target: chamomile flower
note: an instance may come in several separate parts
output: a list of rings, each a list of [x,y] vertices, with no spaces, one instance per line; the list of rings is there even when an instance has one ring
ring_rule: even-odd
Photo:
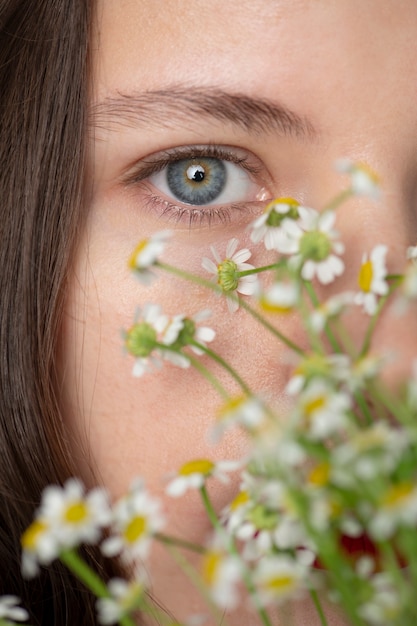
[[[103,489],[96,488],[87,493],[81,481],[74,479],[69,479],[63,487],[55,486],[48,486],[44,491],[38,514],[40,520],[46,520],[57,538],[61,549],[72,547],[82,543],[96,543],[100,537],[102,529],[111,521],[111,511],[107,492]]]
[[[224,483],[229,481],[228,472],[236,471],[242,464],[236,461],[220,461],[215,463],[208,459],[195,459],[184,464],[180,469],[175,477],[167,484],[166,493],[172,497],[180,497],[189,489],[198,489],[204,486],[208,478],[213,477],[218,479]]]
[[[399,617],[403,608],[403,599],[394,581],[388,573],[375,573],[370,581],[371,583],[372,594],[370,598],[359,607],[359,615],[371,626],[385,626],[388,624],[396,623],[397,618]]]
[[[348,423],[347,412],[351,406],[351,399],[348,394],[340,390],[335,390],[326,380],[313,380],[308,386],[300,395],[293,412],[294,425],[303,429],[313,439],[319,440],[324,439],[344,429]]]
[[[211,434],[213,441],[218,441],[225,432],[232,427],[239,426],[251,432],[259,427],[265,422],[266,416],[265,408],[260,399],[254,396],[249,397],[243,395],[230,398],[218,409],[216,422],[212,429]]]
[[[203,354],[203,350],[198,346],[206,347],[206,344],[214,340],[216,334],[214,330],[207,326],[199,326],[198,324],[208,318],[211,314],[211,310],[205,309],[190,317],[183,315],[177,315],[170,320],[164,330],[161,339],[163,344],[173,346],[180,350],[186,346],[190,346],[191,350],[199,355]]]
[[[7,624],[17,622],[21,622],[26,621],[29,617],[28,612],[23,608],[17,605],[20,603],[20,599],[13,595],[5,595],[0,597],[0,620],[2,620]]]
[[[133,270],[135,274],[142,283],[148,286],[154,277],[154,273],[149,268],[154,266],[165,247],[166,242],[171,236],[171,231],[166,230],[153,234],[148,238],[140,241],[131,255],[128,262],[129,268]]]
[[[378,296],[383,296],[388,293],[387,272],[385,261],[387,250],[387,246],[383,245],[376,245],[369,255],[363,254],[362,262],[358,278],[360,290],[355,296],[355,303],[363,306],[364,311],[370,315],[374,314],[377,308]]]
[[[342,312],[348,305],[353,303],[354,296],[354,292],[344,292],[331,297],[326,301],[322,303],[316,308],[312,312],[310,316],[310,325],[313,331],[317,333],[321,332],[325,327],[326,323],[331,319],[340,315]]]
[[[260,560],[253,574],[253,580],[259,600],[263,606],[274,605],[278,605],[291,598],[297,598],[302,595],[306,587],[306,582],[309,569],[297,559],[284,555],[264,557]]]
[[[406,253],[406,257],[407,259],[413,261],[415,264],[417,261],[417,244],[416,246],[412,246],[408,247]]]
[[[417,486],[412,482],[408,480],[389,485],[386,490],[382,495],[379,505],[372,518],[369,525],[369,531],[372,537],[376,539],[382,540],[390,538],[400,526],[406,526],[414,529],[417,523]]]
[[[238,600],[238,584],[242,578],[243,566],[238,558],[222,551],[218,549],[211,549],[204,554],[202,565],[202,577],[215,604],[221,608],[226,609],[232,609],[236,607]]]
[[[142,310],[138,309],[136,321],[132,327],[124,333],[124,342],[126,351],[133,356],[135,360],[132,372],[134,377],[140,377],[146,372],[152,372],[156,368],[161,367],[161,356],[157,348],[160,335],[168,324],[168,317],[162,313],[159,305],[147,303]]]
[[[300,285],[294,281],[290,281],[286,282],[282,281],[277,281],[259,296],[259,303],[262,309],[267,312],[284,314],[293,311],[296,306],[299,302],[300,296]]]
[[[336,168],[339,172],[348,174],[350,178],[350,187],[355,196],[365,196],[377,200],[380,198],[380,180],[378,176],[366,163],[360,162],[354,162],[348,159],[341,159],[336,162]]]
[[[107,492],[103,489],[97,488],[86,494],[84,487],[78,479],[69,479],[63,487],[50,485],[44,490],[41,503],[34,521],[21,537],[22,551],[22,572],[27,577],[31,577],[37,574],[39,564],[47,565],[58,557],[63,550],[74,547],[83,543],[95,543],[99,540],[102,530],[110,521],[111,515]]]
[[[142,604],[146,587],[143,580],[139,579],[128,582],[122,579],[114,578],[109,581],[108,586],[108,590],[110,593],[110,597],[99,598],[96,603],[97,613],[99,623],[104,625],[115,624],[119,622],[123,617],[138,609]]]
[[[103,541],[101,547],[103,554],[110,556],[121,554],[125,561],[130,562],[138,558],[145,559],[149,553],[154,535],[164,527],[165,522],[160,501],[148,493],[141,481],[134,481],[131,486],[129,492],[117,502],[113,508],[113,515],[111,535]]]
[[[252,230],[251,235],[251,240],[255,243],[259,243],[262,239],[267,250],[276,250],[288,254],[295,252],[294,241],[288,237],[286,227],[290,221],[296,222],[299,218],[301,213],[307,209],[300,207],[300,203],[292,198],[278,198],[269,203],[266,207],[262,215],[255,220],[251,225]]]
[[[203,258],[202,265],[205,270],[216,276],[218,284],[226,295],[235,294],[235,292],[245,295],[253,295],[257,289],[257,279],[255,275],[251,275],[241,276],[239,273],[254,269],[254,266],[245,262],[251,257],[251,252],[246,248],[237,251],[238,243],[238,239],[234,238],[228,242],[226,249],[226,258],[222,260],[216,249],[212,245],[210,249],[216,262],[206,257]],[[229,297],[227,299],[229,311],[234,313],[239,307],[239,303],[237,297],[233,298]]]
[[[339,233],[333,228],[336,217],[335,211],[326,211],[320,214],[311,210],[309,214],[301,219],[298,229],[294,224],[291,235],[297,244],[296,250],[290,261],[291,265],[297,268],[301,268],[301,277],[305,280],[312,280],[316,277],[321,284],[328,284],[332,282],[344,272],[344,263],[340,256],[344,251],[344,245],[339,239]]]

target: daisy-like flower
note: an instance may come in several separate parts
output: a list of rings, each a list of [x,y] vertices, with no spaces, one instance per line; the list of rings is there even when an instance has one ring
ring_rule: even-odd
[[[101,551],[107,556],[113,556],[121,554],[126,562],[130,562],[136,559],[146,559],[149,553],[154,535],[164,527],[165,522],[160,501],[149,494],[145,488],[142,481],[137,480],[133,482],[127,495],[121,498],[113,508],[112,534],[101,543]]]
[[[337,381],[344,380],[350,364],[348,356],[344,354],[339,354],[321,355],[313,352],[302,359],[296,368],[286,387],[286,392],[290,395],[297,395],[312,379],[317,378],[329,379]]]
[[[212,549],[205,553],[202,564],[202,576],[212,598],[216,605],[224,609],[232,609],[236,607],[238,600],[238,584],[242,578],[243,566],[238,558],[217,549]]]
[[[274,605],[278,605],[291,598],[293,599],[298,598],[304,593],[309,569],[296,558],[292,558],[284,555],[265,557],[259,561],[253,575],[253,580],[257,593],[258,598],[263,606]]]
[[[348,423],[347,412],[351,406],[351,399],[349,395],[342,391],[334,389],[327,381],[318,379],[312,381],[308,386],[300,395],[293,412],[294,425],[296,428],[300,426],[315,440],[321,440],[344,429]]]
[[[107,493],[104,489],[96,488],[86,494],[84,487],[78,479],[69,479],[63,487],[55,486],[49,486],[43,491],[42,500],[34,521],[22,536],[21,542],[23,550],[22,555],[22,573],[29,578],[37,574],[39,564],[48,564],[58,557],[63,550],[74,547],[83,543],[95,543],[99,540],[103,528],[110,522],[111,514]]]
[[[417,523],[417,486],[411,481],[404,481],[389,486],[382,496],[379,504],[379,508],[375,511],[369,524],[369,532],[372,537],[379,540],[384,540],[392,537],[398,527],[403,526],[414,528]]]
[[[321,332],[325,327],[326,323],[332,318],[339,316],[348,305],[353,303],[354,299],[354,292],[344,292],[331,297],[313,310],[310,316],[310,325],[313,331],[317,333]]]
[[[165,247],[166,242],[171,236],[171,231],[165,230],[154,234],[148,238],[140,241],[131,255],[128,262],[128,266],[133,271],[140,281],[148,286],[154,277],[154,273],[149,268],[154,266]]]
[[[342,173],[348,174],[350,178],[350,187],[353,193],[358,196],[365,196],[377,200],[380,198],[380,180],[378,176],[366,163],[360,162],[354,162],[348,159],[341,159],[336,162],[336,169]]]
[[[197,459],[188,462],[183,465],[175,477],[167,484],[166,493],[172,497],[180,497],[189,489],[199,489],[204,486],[208,478],[213,477],[218,479],[224,483],[229,481],[228,472],[232,472],[237,470],[241,466],[241,462],[235,461],[220,461],[216,463],[208,459]]]
[[[161,356],[157,348],[160,333],[162,333],[168,324],[168,317],[161,313],[161,309],[159,305],[151,304],[147,303],[144,307],[142,312],[138,311],[136,323],[129,330],[124,333],[125,350],[135,358],[135,361],[132,372],[135,377],[140,377],[146,372],[150,372],[157,368],[161,367]]]
[[[387,252],[387,246],[383,245],[376,245],[368,257],[367,253],[363,255],[362,262],[358,278],[359,287],[361,291],[356,294],[354,300],[356,304],[363,306],[364,311],[370,315],[376,313],[378,296],[382,296],[388,294],[388,284],[386,280],[387,272],[385,261]]]
[[[98,619],[99,623],[104,625],[115,624],[119,622],[123,617],[130,614],[141,607],[143,600],[146,587],[143,580],[139,579],[128,582],[122,579],[114,578],[109,581],[108,586],[110,597],[99,598],[96,603]]]
[[[289,222],[296,222],[304,212],[310,210],[300,206],[299,202],[292,198],[278,198],[269,203],[266,207],[262,215],[255,220],[251,225],[252,230],[251,235],[251,240],[255,243],[259,243],[262,239],[267,250],[276,250],[288,254],[295,252],[294,243],[292,239],[288,238],[286,228]]]
[[[20,603],[20,599],[13,595],[7,595],[3,596],[0,596],[0,620],[4,620],[5,624],[10,624],[16,622],[21,622],[26,621],[29,617],[28,612],[23,608],[17,605]]]
[[[190,346],[191,350],[199,355],[204,353],[202,349],[197,344],[206,348],[206,344],[214,340],[216,334],[214,330],[206,326],[198,326],[199,323],[210,317],[211,311],[207,309],[198,313],[191,317],[187,317],[184,315],[178,315],[174,317],[169,321],[162,334],[162,344],[169,345],[175,347],[179,350],[186,346]]]
[[[266,413],[265,408],[260,399],[254,396],[249,397],[243,395],[230,398],[221,406],[217,414],[217,420],[211,431],[212,441],[217,442],[226,431],[231,428],[237,426],[241,427],[251,432],[263,424],[266,418]]]
[[[299,301],[300,295],[300,290],[299,285],[295,282],[285,282],[281,281],[275,283],[259,296],[259,304],[264,311],[274,313],[288,313],[294,310]]]
[[[321,284],[329,284],[344,272],[344,263],[340,257],[344,250],[344,244],[338,239],[339,233],[333,228],[336,217],[335,211],[326,211],[320,214],[310,208],[310,212],[301,219],[298,225],[294,223],[289,234],[293,238],[297,245],[295,252],[290,261],[291,265],[297,268],[301,267],[301,275],[304,280],[313,280],[316,276]]]
[[[400,615],[403,608],[403,599],[394,581],[388,573],[375,573],[371,580],[372,594],[371,598],[361,604],[358,611],[361,617],[371,626],[385,626],[389,624],[397,623],[397,620]]]
[[[207,271],[216,276],[218,284],[226,295],[235,294],[235,292],[245,295],[252,295],[256,292],[258,283],[256,275],[251,275],[241,276],[239,273],[254,269],[254,266],[245,262],[251,257],[251,252],[246,248],[237,251],[238,243],[238,239],[234,238],[228,242],[226,249],[226,258],[222,260],[216,249],[211,245],[211,249],[215,262],[205,256],[202,261],[202,267]],[[237,297],[227,297],[228,308],[230,312],[235,312],[239,307],[239,303]]]

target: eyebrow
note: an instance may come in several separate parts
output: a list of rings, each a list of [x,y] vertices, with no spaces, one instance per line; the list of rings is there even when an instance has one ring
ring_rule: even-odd
[[[282,104],[240,93],[235,93],[212,87],[204,88],[173,86],[166,89],[155,90],[126,94],[118,93],[92,105],[90,112],[90,125],[95,128],[112,129],[119,127],[141,127],[145,128],[158,127],[174,128],[181,124],[188,126],[201,122],[201,117],[239,127],[248,132],[256,134],[269,134],[273,132],[281,135],[312,140],[319,134],[309,119],[296,113]]]

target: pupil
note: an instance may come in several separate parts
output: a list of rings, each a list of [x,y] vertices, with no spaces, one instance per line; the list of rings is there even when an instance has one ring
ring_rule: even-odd
[[[187,175],[188,179],[193,181],[194,182],[201,182],[204,180],[205,176],[205,172],[203,167],[199,165],[192,165],[194,166],[190,166],[187,170]]]

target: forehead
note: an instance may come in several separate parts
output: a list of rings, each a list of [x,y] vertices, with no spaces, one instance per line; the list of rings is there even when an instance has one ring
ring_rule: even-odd
[[[350,125],[350,132],[362,132],[355,126],[359,118],[375,126],[384,123],[378,116],[399,115],[395,111],[400,107],[403,119],[416,118],[415,96],[417,84],[417,3],[413,0],[338,0],[334,3],[323,0],[214,0],[198,3],[180,0],[98,0],[94,47],[94,100],[131,92],[165,89],[171,85],[224,88],[230,92],[282,101],[291,109],[300,111],[321,126]],[[374,110],[371,120],[370,107]]]

